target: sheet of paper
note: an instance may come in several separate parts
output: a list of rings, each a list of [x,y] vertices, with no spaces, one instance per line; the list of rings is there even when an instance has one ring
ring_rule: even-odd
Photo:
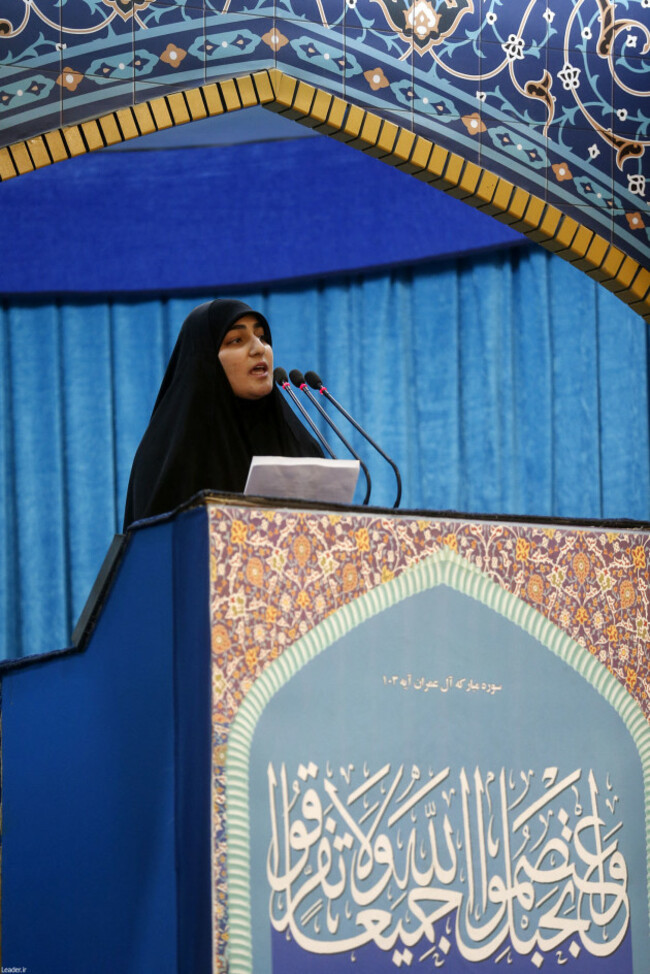
[[[276,456],[255,456],[252,460],[244,493],[248,495],[317,501],[328,503],[351,504],[359,474],[360,464],[355,460],[335,460],[320,458],[295,458]]]

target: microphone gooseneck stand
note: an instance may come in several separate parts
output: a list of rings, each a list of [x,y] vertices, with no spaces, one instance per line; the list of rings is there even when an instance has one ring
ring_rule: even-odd
[[[362,505],[367,505],[369,501],[371,490],[371,479],[367,467],[361,458],[348,441],[309,389],[302,374],[299,370],[295,369],[288,374],[292,383],[304,393],[323,417],[355,459],[358,461],[365,475],[367,486],[366,493]]]
[[[381,448],[344,408],[329,392],[318,375],[313,371],[309,371],[305,373],[304,378],[309,385],[327,398],[333,405],[364,437],[380,454],[392,467],[396,477],[397,485],[397,496],[392,508],[397,508],[400,502],[402,490],[401,477],[397,465]]]
[[[333,451],[291,388],[288,376],[285,370],[278,366],[273,373],[274,380],[289,396],[295,404],[307,423],[314,433],[323,447],[332,459],[337,459]]]

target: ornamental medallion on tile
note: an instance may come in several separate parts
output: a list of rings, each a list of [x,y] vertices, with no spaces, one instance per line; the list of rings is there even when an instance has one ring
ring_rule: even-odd
[[[372,0],[380,6],[387,22],[403,41],[422,56],[433,47],[441,43],[454,32],[460,20],[465,14],[474,12],[474,0],[412,0],[411,4],[406,8],[396,0]]]

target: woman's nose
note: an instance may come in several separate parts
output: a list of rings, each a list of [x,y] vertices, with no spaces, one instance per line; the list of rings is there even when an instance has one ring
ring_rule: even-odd
[[[258,354],[263,351],[265,346],[263,341],[260,337],[255,335],[252,340],[250,348],[251,350],[251,354]]]

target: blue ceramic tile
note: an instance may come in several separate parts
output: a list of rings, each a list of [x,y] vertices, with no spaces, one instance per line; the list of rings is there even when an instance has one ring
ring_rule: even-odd
[[[505,45],[508,49],[523,50],[528,56],[533,52],[544,51],[553,28],[549,21],[546,4],[543,0],[531,4],[525,0],[481,0],[481,40],[488,44]]]
[[[133,38],[135,6],[133,0],[112,0],[100,3],[83,0],[69,0],[62,7],[62,58],[64,95],[73,95],[77,99],[89,96],[92,83],[98,85],[97,94],[101,101],[101,86],[115,83],[132,84],[134,72],[133,63]]]
[[[567,124],[559,117],[549,126],[548,135],[549,160],[548,181],[550,190],[560,184],[562,189],[571,193],[578,203],[587,201],[596,206],[612,209],[614,193],[614,155],[610,142],[600,136],[598,131],[586,125]],[[566,173],[560,170],[566,166]]]
[[[478,37],[480,26],[478,4],[470,0],[458,0],[453,4],[413,0],[409,3],[404,0],[347,0],[346,25],[364,27],[393,34],[401,42],[403,53],[412,50],[422,56],[452,51],[457,48],[462,48],[468,38]]]
[[[102,30],[96,31],[89,35],[69,35],[61,54],[62,58],[63,75],[62,84],[67,92],[88,93],[90,84],[95,87],[113,83],[132,84],[134,75],[133,56],[133,32],[115,35],[109,26]]]
[[[473,101],[458,96],[458,92],[453,89],[446,74],[441,77],[435,77],[430,73],[428,77],[424,77],[417,71],[417,64],[414,64],[413,81],[413,105],[414,119],[423,123],[432,125],[447,124],[458,119],[469,111],[474,111]]]
[[[452,120],[445,126],[444,137],[454,139],[454,145],[448,145],[464,159],[480,166],[486,165],[482,160],[482,133],[480,118],[476,117],[478,113],[469,113],[457,119]]]
[[[346,71],[344,77],[344,96],[360,104],[366,104],[381,114],[383,110],[409,114],[413,113],[413,53],[403,57],[399,43],[394,35],[346,26],[345,38]]]
[[[390,9],[393,3],[387,2],[378,3],[374,0],[344,0],[344,20],[346,27],[371,31],[381,33],[388,33],[397,36],[399,31],[404,27],[406,6],[401,5],[397,16],[398,23],[394,24]],[[404,51],[409,45],[408,41],[404,41]]]
[[[640,208],[635,210],[631,209],[625,212],[617,212],[613,214],[612,229],[612,243],[647,267],[650,262],[650,220],[646,209]]]
[[[143,92],[152,86],[156,86],[152,96],[204,83],[205,77],[205,20],[202,10],[182,4],[163,3],[147,9],[141,24],[134,24],[133,50],[134,84],[137,92]]]
[[[650,140],[650,57],[641,57],[624,54],[613,59],[615,70],[612,101],[613,112],[612,127],[614,135],[622,140],[647,144]]]
[[[5,145],[35,136],[49,130],[59,127],[61,120],[61,86],[57,82],[61,71],[49,72],[30,66],[17,68],[3,65],[0,70],[0,144]]]
[[[614,179],[614,153],[606,143],[597,144],[591,131],[575,129],[571,133],[572,137],[570,146],[553,142],[549,143],[549,164],[548,179],[549,191],[560,187],[564,193],[570,193],[578,204],[587,202],[598,208],[611,211],[616,204],[616,187]]]
[[[576,5],[572,16],[565,18],[565,22],[560,25],[562,29],[553,34],[548,45],[558,50],[567,48],[572,51],[578,50],[596,52],[603,39],[603,24],[602,11],[597,4]]]
[[[276,51],[276,61],[277,67],[297,79],[306,81],[332,94],[342,96],[344,92],[344,77],[351,68],[347,61],[344,36],[338,31],[334,32],[313,24],[290,22],[286,21],[277,25],[282,34],[282,46]]]
[[[396,34],[404,28],[407,5],[399,0],[369,0],[345,0],[345,21],[347,26],[357,29],[365,29],[375,31]]]
[[[235,15],[244,14],[252,16],[274,16],[276,12],[276,4],[275,0],[204,0],[204,9],[207,16],[212,16],[216,14],[225,15]]]
[[[0,15],[0,63],[9,66],[36,64],[44,70],[53,71],[58,69],[61,41],[61,11],[52,2],[41,4],[44,17],[39,17],[32,6],[27,5],[21,0],[3,0]]]
[[[650,197],[650,157],[646,152],[643,156],[622,158],[621,147],[615,151],[614,178],[614,188],[617,199],[621,204],[621,213],[642,211],[644,215],[644,222],[650,223],[650,216],[648,204]],[[623,143],[623,153],[627,148],[627,144]]]
[[[568,60],[561,50],[548,49],[548,70],[551,77],[555,108],[553,122],[563,134],[563,138],[570,138],[570,129],[592,127],[595,136],[599,131],[611,129],[612,113],[612,77],[595,51],[586,48],[572,51]]]
[[[548,176],[549,192],[562,191],[571,194],[576,205],[587,205],[598,211],[611,214],[621,201],[617,193],[613,177],[614,153],[606,144],[600,147],[598,156],[586,161],[584,152],[580,153],[579,144],[575,144],[573,155],[550,152],[551,162]],[[581,131],[585,146],[590,140],[590,133]]]
[[[345,0],[275,0],[275,13],[278,21],[282,20],[311,23],[322,27],[327,30],[333,28],[341,30],[344,22]]]
[[[195,17],[197,12],[205,13],[206,4],[206,0],[151,0],[151,5],[147,6],[137,17],[137,22],[146,23],[151,18],[152,12],[155,12],[156,8],[167,5],[173,5],[188,8],[188,12],[192,10]],[[227,1],[222,0],[222,6]]]
[[[133,98],[133,88],[132,84],[117,81],[98,83],[94,76],[87,75],[75,89],[71,90],[64,87],[62,95],[62,125],[66,126],[83,122],[120,109],[132,104]]]
[[[458,30],[455,42],[439,49],[434,48],[423,54],[417,48],[413,54],[414,81],[418,98],[416,110],[429,111],[433,105],[440,116],[457,119],[476,110],[477,102],[477,93],[480,89],[480,32],[471,29],[469,19],[462,31]],[[428,109],[423,108],[423,95],[428,98]]]
[[[110,29],[109,33],[115,36],[132,33],[133,19],[144,6],[137,0],[67,0],[61,6],[61,20],[63,40],[67,40],[65,35],[78,37],[82,42],[91,41],[95,32]],[[42,0],[36,0],[38,7],[44,6]],[[58,7],[58,0],[51,6]]]
[[[646,0],[615,0],[615,17],[608,19],[606,23],[610,30],[603,31],[603,40],[608,55],[612,58],[617,58],[623,55],[643,57],[648,57],[648,51],[643,52],[650,35],[650,3]]]
[[[207,15],[205,25],[205,41],[198,52],[205,64],[205,81],[214,81],[259,70],[272,68],[275,64],[274,37],[274,18],[268,17],[237,14]]]
[[[481,116],[484,127],[479,134],[481,151],[480,158],[481,165],[488,170],[496,173],[541,198],[546,198],[547,173],[549,161],[548,152],[548,141],[545,135],[543,126],[533,128],[523,125],[519,126],[511,121],[491,120]]]
[[[175,29],[176,25],[204,19],[205,13],[203,0],[163,0],[156,0],[151,5],[143,9],[134,20],[133,25],[135,33],[140,29],[153,29],[163,26],[169,27],[171,34]]]
[[[575,112],[574,124],[580,125],[584,124],[609,127],[611,123],[611,110],[613,91],[613,77],[609,61],[600,56],[597,46],[597,36],[588,39],[584,38],[578,39],[567,57],[563,50],[555,48],[548,48],[548,67],[553,83],[553,91],[557,104],[557,112]]]
[[[522,59],[517,58],[517,49],[509,48],[511,56],[498,45],[481,39],[481,59],[482,75],[479,88],[483,115],[495,121],[511,122],[520,126],[527,124],[537,127],[548,123],[554,108],[551,81],[547,73],[545,51],[529,54]]]
[[[345,98],[399,124],[408,119],[407,125],[410,129],[414,108],[414,89],[411,59],[400,61],[391,56],[390,49],[384,53],[379,46],[368,46],[363,39],[363,30],[358,31],[348,28],[345,35],[346,43],[345,51],[346,65],[343,94]],[[392,44],[392,38],[387,37],[387,43]]]
[[[569,3],[564,0],[546,0],[545,9],[540,9],[540,13],[544,20],[547,32],[545,40],[545,48],[564,49],[567,36],[571,38],[571,43],[576,43],[580,40],[582,31],[589,27],[594,37],[598,36],[598,18],[599,8],[597,3],[580,5]]]

